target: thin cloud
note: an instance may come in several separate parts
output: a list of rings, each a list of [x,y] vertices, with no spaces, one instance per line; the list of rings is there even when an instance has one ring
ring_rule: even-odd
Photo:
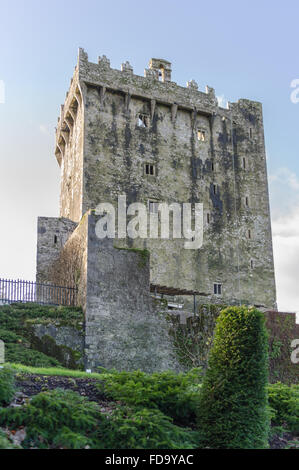
[[[285,167],[280,167],[275,173],[271,174],[270,173],[269,180],[270,184],[277,183],[286,184],[292,189],[296,191],[299,191],[299,179],[296,174],[287,168]]]

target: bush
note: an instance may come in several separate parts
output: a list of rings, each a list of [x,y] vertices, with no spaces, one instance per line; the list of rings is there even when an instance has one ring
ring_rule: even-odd
[[[63,367],[61,363],[57,360],[41,352],[31,349],[27,348],[20,344],[15,344],[9,343],[5,345],[5,360],[10,363],[21,364],[28,366],[39,367]]]
[[[9,331],[5,329],[0,328],[0,338],[3,342],[7,344],[8,343],[14,344],[19,343],[26,343],[26,340],[22,337],[18,335],[12,331]]]
[[[267,405],[267,369],[268,363],[267,352],[268,346],[263,314],[254,308],[250,309],[243,307],[230,307],[222,311],[216,322],[216,326],[214,343],[210,353],[208,367],[199,396],[198,423],[202,447],[219,448],[263,448],[267,447],[269,428]]]
[[[15,392],[14,381],[14,374],[12,370],[8,368],[4,368],[0,369],[0,405],[10,404]]]
[[[273,412],[272,423],[275,426],[282,426],[291,432],[299,433],[299,385],[288,386],[281,383],[277,383],[268,386],[269,404]]]
[[[5,449],[14,449],[21,448],[15,445],[9,440],[4,432],[0,430],[0,450]]]
[[[26,426],[26,438],[23,444],[25,448],[35,447],[42,448],[47,448],[53,446],[71,448],[83,448],[87,445],[90,445],[94,442],[89,437],[90,433],[95,433],[98,422],[98,404],[89,401],[75,392],[57,389],[54,391],[41,393],[35,396],[28,405],[18,408],[12,408],[0,409],[0,424],[15,429],[15,427]]]
[[[24,328],[26,325],[26,321],[31,320],[38,320],[39,322],[50,319],[61,324],[72,325],[78,325],[84,321],[83,313],[81,308],[74,307],[54,306],[41,305],[32,303],[17,303],[0,307],[0,328],[7,329],[5,330],[13,331],[18,334],[24,334]]]
[[[179,448],[195,448],[198,441],[197,433],[187,428],[181,428],[173,424],[171,419],[158,410],[113,407],[109,413],[101,413],[98,404],[89,401],[75,392],[56,389],[58,390],[38,394],[25,406],[18,408],[12,408],[0,409],[0,425],[4,425],[13,430],[20,426],[26,426],[26,438],[22,445],[26,448],[57,448],[80,449],[88,447],[98,449],[122,449]]]
[[[36,322],[41,323],[51,321],[60,325],[71,325],[78,328],[83,324],[83,313],[81,308],[72,307],[54,306],[50,306],[27,303],[23,304],[18,304],[6,305],[0,307],[0,337],[5,343],[6,361],[37,367],[49,367],[54,366],[59,367],[63,367],[60,356],[56,359],[51,356],[56,354],[53,349],[50,354],[41,352],[37,340],[33,341],[32,328],[30,326]],[[57,351],[61,351],[61,347],[57,347]],[[75,367],[76,363],[71,365]]]
[[[110,449],[193,449],[197,447],[198,441],[198,434],[187,428],[181,428],[173,424],[171,419],[158,410],[149,409],[143,408],[139,409],[127,407],[117,409],[114,413],[101,423],[99,430],[99,441],[102,442],[103,448]]]
[[[150,375],[140,371],[130,372],[114,372],[99,386],[105,394],[115,400],[119,400],[128,405],[144,408],[153,408],[158,409],[168,416],[172,417],[175,421],[185,425],[196,421],[196,410],[201,377],[201,373],[199,369],[194,369],[185,374],[177,374],[173,372],[154,373]]]

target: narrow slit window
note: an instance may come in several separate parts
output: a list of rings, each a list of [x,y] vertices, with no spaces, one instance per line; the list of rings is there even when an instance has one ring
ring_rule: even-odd
[[[245,198],[245,206],[248,207],[249,207],[249,198],[247,195]]]
[[[245,171],[246,167],[246,160],[247,159],[243,158],[243,168]]]
[[[215,169],[213,161],[211,164],[211,169],[213,173],[214,171],[214,167]]]
[[[146,175],[155,176],[155,165],[151,164],[145,164],[145,173]]]
[[[58,238],[56,234],[54,237],[54,244],[57,244],[58,240]]]
[[[218,283],[214,283],[214,295],[222,295],[222,284]]]
[[[204,142],[206,139],[206,132],[204,130],[200,129],[198,129],[197,135],[198,141],[200,141]]]
[[[217,191],[217,185],[215,184],[213,184],[213,194],[216,195]]]
[[[250,127],[249,132],[250,139],[252,139],[253,135],[252,127],[251,129]]]
[[[254,263],[252,259],[250,262],[250,266],[252,270],[254,267]]]
[[[207,223],[210,224],[210,215],[208,212],[207,217]]]
[[[248,239],[251,239],[252,237],[252,233],[250,229],[248,231]]]

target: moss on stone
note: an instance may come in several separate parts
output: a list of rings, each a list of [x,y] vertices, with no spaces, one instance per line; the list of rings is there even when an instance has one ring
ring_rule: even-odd
[[[76,368],[81,367],[81,353],[63,345],[57,345],[52,337],[46,335],[40,339],[34,334],[34,327],[37,325],[52,325],[58,328],[63,326],[73,328],[80,332],[83,330],[84,318],[82,309],[73,307],[65,307],[45,306],[37,304],[30,304],[13,304],[0,307],[0,338],[5,342],[6,348],[6,359],[11,362],[18,362],[27,365],[57,365],[62,365],[67,367]]]
[[[150,256],[150,252],[146,249],[130,248],[124,247],[114,246],[115,249],[122,250],[139,254],[140,258],[140,260],[138,264],[139,267],[145,267],[147,262],[148,262]]]

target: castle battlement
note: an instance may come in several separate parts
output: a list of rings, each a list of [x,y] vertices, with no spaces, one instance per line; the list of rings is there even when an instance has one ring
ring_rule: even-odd
[[[111,68],[109,59],[105,55],[98,57],[98,63],[89,62],[88,55],[83,49],[79,47],[78,60],[69,90],[66,94],[65,103],[61,106],[61,110],[56,131],[56,143],[55,154],[60,166],[68,139],[68,133],[72,131],[74,120],[78,110],[85,98],[87,87],[94,87],[98,90],[100,97],[100,103],[102,107],[106,92],[115,92],[123,96],[123,114],[128,112],[130,99],[134,98],[148,101],[150,105],[152,118],[157,103],[168,107],[172,122],[175,123],[178,110],[183,110],[190,113],[190,123],[194,126],[198,115],[211,118],[217,114],[224,119],[232,120],[240,108],[248,108],[262,119],[262,103],[245,99],[241,99],[234,103],[228,102],[227,109],[219,107],[214,88],[206,86],[205,92],[199,90],[197,82],[193,80],[188,81],[186,87],[181,86],[171,80],[171,63],[163,59],[150,59],[149,68],[145,69],[144,77],[133,74],[133,68],[128,61],[123,63],[120,70]]]

